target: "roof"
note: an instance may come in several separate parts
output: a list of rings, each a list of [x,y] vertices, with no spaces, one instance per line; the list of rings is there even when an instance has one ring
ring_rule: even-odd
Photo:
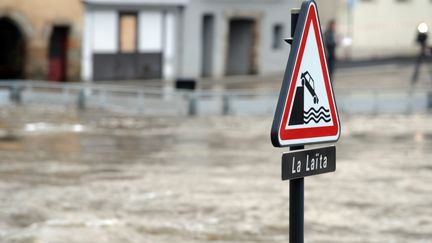
[[[124,6],[146,6],[151,5],[156,6],[177,5],[185,5],[190,1],[188,0],[82,0],[85,4],[93,5],[97,5]]]

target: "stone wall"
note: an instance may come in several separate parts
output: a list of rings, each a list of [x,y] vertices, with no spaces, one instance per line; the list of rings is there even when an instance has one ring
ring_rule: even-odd
[[[46,80],[48,72],[48,54],[50,38],[54,26],[69,26],[69,31],[67,49],[67,81],[74,81],[79,79],[80,69],[80,54],[82,26],[82,12],[83,7],[80,0],[2,0],[0,3],[0,17],[6,17],[12,20],[18,26],[25,38],[25,69],[24,78],[29,79],[39,79]]]

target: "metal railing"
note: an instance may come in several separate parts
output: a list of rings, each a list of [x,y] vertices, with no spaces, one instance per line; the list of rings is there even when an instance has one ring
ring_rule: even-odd
[[[79,83],[56,83],[50,82],[21,80],[23,81],[6,81],[0,82],[0,105],[8,105],[15,104],[26,105],[41,104],[58,105],[85,110],[98,109],[127,114],[146,115],[172,115],[176,116],[199,115],[266,115],[273,114],[279,93],[274,90],[204,90],[188,91],[176,90],[171,87],[161,88],[142,88],[111,85]],[[420,88],[408,90],[403,88],[355,88],[341,88],[335,90],[339,112],[352,114],[361,113],[369,114],[427,112],[432,106],[432,88]]]

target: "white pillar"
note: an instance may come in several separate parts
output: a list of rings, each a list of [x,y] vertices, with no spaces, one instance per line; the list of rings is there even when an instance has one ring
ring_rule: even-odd
[[[163,51],[163,78],[167,80],[171,80],[175,78],[176,72],[176,60],[175,56],[176,50],[175,51],[176,45],[175,35],[176,33],[176,27],[175,14],[170,11],[165,14],[164,29],[165,31]]]
[[[81,67],[81,78],[83,81],[90,82],[93,78],[93,72],[92,68],[93,64],[92,56],[92,52],[93,34],[92,36],[93,30],[93,16],[91,11],[87,9],[86,8],[84,15],[84,31],[82,40],[82,44]]]

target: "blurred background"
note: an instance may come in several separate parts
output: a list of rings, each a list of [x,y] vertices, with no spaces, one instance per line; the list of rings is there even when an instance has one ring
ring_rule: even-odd
[[[51,242],[288,242],[288,184],[280,181],[280,157],[288,149],[276,149],[271,146],[269,132],[290,48],[284,40],[291,35],[291,9],[301,7],[301,0],[1,0],[0,5],[0,207],[0,242],[38,243]],[[332,81],[342,125],[342,136],[337,145],[337,169],[335,173],[307,178],[305,193],[305,230],[307,242],[432,242],[432,167],[430,158],[432,154],[432,55],[430,31],[432,24],[432,0],[316,0],[328,57],[334,55],[335,66]]]

